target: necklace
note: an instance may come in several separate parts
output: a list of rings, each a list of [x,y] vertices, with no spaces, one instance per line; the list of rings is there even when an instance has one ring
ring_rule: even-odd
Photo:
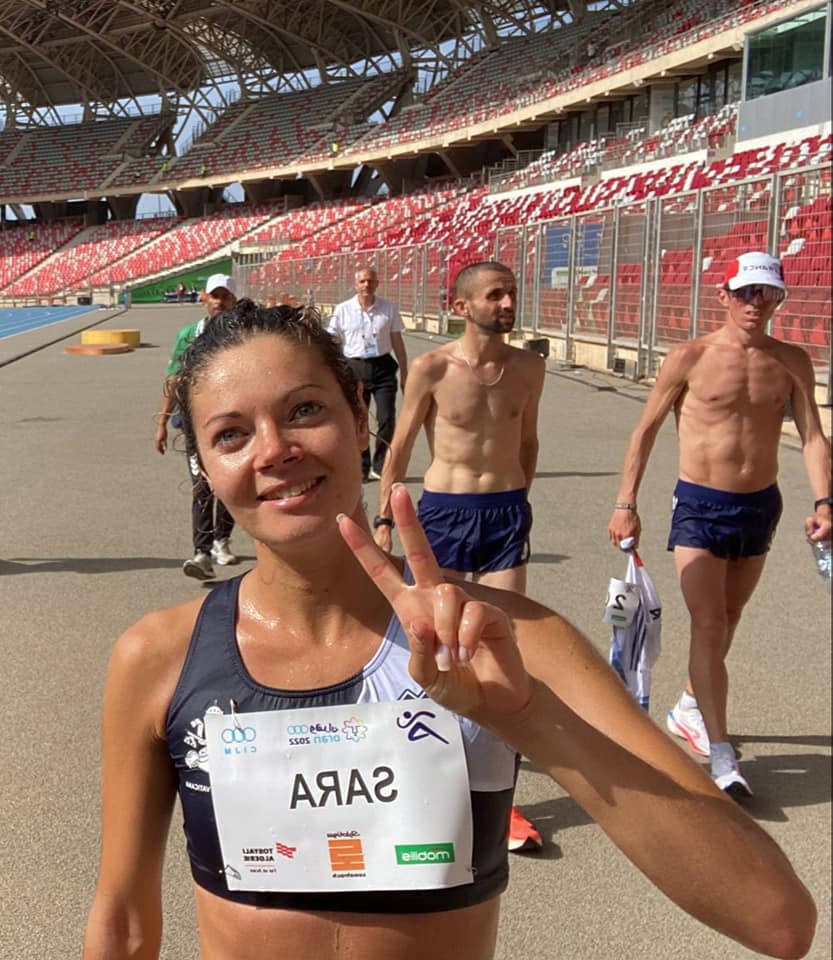
[[[456,352],[459,357],[463,359],[477,381],[483,386],[488,388],[495,386],[501,381],[505,369],[505,365],[501,365],[500,370],[495,378],[489,381],[484,381],[477,373],[468,357],[467,357],[458,343]]]

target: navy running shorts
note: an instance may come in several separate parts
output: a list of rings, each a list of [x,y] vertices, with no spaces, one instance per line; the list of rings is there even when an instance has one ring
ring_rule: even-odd
[[[529,539],[532,525],[532,512],[525,488],[502,492],[479,494],[455,494],[424,491],[418,505],[418,516],[440,567],[462,573],[482,573],[514,568],[526,564],[530,553]]]
[[[727,492],[680,480],[676,484],[673,500],[671,527],[668,542],[668,551],[680,546],[705,549],[718,557],[733,560],[760,555],[769,551],[782,511],[782,499],[778,486],[774,484],[762,490],[750,493]]]

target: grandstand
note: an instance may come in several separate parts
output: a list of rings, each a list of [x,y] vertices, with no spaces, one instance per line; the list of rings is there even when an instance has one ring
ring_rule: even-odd
[[[233,258],[243,288],[258,299],[285,290],[328,304],[343,298],[358,260],[376,263],[385,289],[413,325],[446,330],[449,287],[460,265],[497,255],[518,272],[523,334],[549,337],[555,358],[650,377],[670,345],[719,323],[710,294],[728,258],[753,245],[781,254],[793,293],[774,319],[774,333],[809,349],[830,403],[831,236],[830,7],[815,0],[690,0],[546,4],[517,0],[469,7],[451,0],[400,3],[395,24],[353,5],[334,23],[323,0],[287,7],[280,31],[269,3],[174,6],[55,0],[42,12],[2,0],[7,28],[0,77],[13,93],[0,116],[0,303],[74,302],[79,295],[106,303],[128,286],[134,291]],[[136,216],[151,197],[168,207],[167,215]],[[229,188],[242,192],[242,201],[228,202]]]

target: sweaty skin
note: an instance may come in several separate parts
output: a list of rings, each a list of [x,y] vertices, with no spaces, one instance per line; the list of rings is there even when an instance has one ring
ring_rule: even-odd
[[[789,401],[799,434],[813,501],[830,495],[831,447],[823,432],[814,395],[814,376],[810,358],[801,348],[778,341],[764,333],[777,304],[757,295],[749,303],[721,288],[716,295],[727,313],[724,325],[716,332],[676,346],[667,356],[628,445],[614,511],[609,521],[608,536],[615,546],[629,536],[639,540],[642,524],[636,508],[638,491],[657,434],[668,413],[674,409],[679,437],[679,478],[686,481],[729,493],[753,493],[771,487],[777,480],[779,447],[785,406]],[[698,547],[675,546],[674,558],[682,593],[691,618],[688,693],[695,695],[711,744],[728,742],[728,674],[725,663],[743,608],[751,598],[765,565],[766,553],[729,560]],[[831,538],[831,509],[822,503],[805,521],[805,532],[814,539]]]
[[[455,293],[454,311],[467,322],[462,338],[418,357],[412,363],[403,405],[380,482],[379,516],[390,517],[391,486],[404,479],[417,436],[423,426],[432,459],[424,478],[424,490],[454,494],[481,494],[531,488],[538,456],[537,419],[545,372],[545,361],[537,354],[508,345],[502,340],[515,323],[516,288],[514,276],[509,270],[482,269],[467,287]],[[448,571],[450,575],[472,573],[484,583],[510,589],[525,590],[525,566],[479,574],[475,571]],[[391,550],[391,527],[381,526],[376,531],[375,540],[386,552]]]
[[[242,580],[234,633],[240,657],[256,683],[281,689],[316,689],[352,678],[377,651],[392,611],[409,634],[411,676],[437,702],[483,725],[562,785],[657,888],[689,913],[748,947],[787,959],[808,952],[817,919],[812,899],[778,846],[649,720],[590,642],[554,612],[508,592],[445,583],[403,487],[396,487],[391,504],[414,583],[405,584],[402,568],[374,544],[364,511],[360,467],[369,432],[363,411],[354,409],[320,354],[293,338],[265,332],[217,352],[202,368],[189,395],[198,455],[216,494],[255,541],[256,565]],[[96,892],[87,925],[83,960],[158,960],[162,935],[162,873],[178,785],[167,739],[167,718],[203,598],[145,615],[116,641],[108,672],[102,721],[102,850]],[[251,907],[195,888],[201,960],[433,960],[490,960],[494,956],[499,896],[467,908],[419,915],[365,915]],[[542,890],[540,908],[558,911],[552,897]]]
[[[485,493],[529,487],[534,469],[529,430],[524,431],[533,392],[530,381],[536,382],[540,366],[536,356],[504,345],[497,358],[482,367],[484,379],[494,375],[494,369],[503,371],[500,382],[493,387],[485,388],[459,354],[459,346],[455,342],[414,360],[412,374],[425,389],[423,404],[427,409],[424,422],[431,458],[424,480],[425,489],[453,493]]]
[[[679,478],[724,491],[745,493],[761,490],[776,482],[780,439],[785,405],[789,400],[802,443],[803,457],[815,500],[829,495],[831,468],[830,445],[824,435],[814,397],[814,377],[810,359],[804,350],[779,341],[762,333],[776,306],[756,303],[744,304],[721,289],[718,298],[727,311],[727,322],[719,331],[674,347],[664,362],[640,420],[630,439],[616,501],[636,504],[638,490],[659,428],[673,407],[679,434]],[[629,511],[614,511],[609,528],[611,542],[617,544],[627,536],[640,536],[639,514]],[[830,507],[821,506],[814,517],[807,518],[806,527],[817,539],[830,538]]]

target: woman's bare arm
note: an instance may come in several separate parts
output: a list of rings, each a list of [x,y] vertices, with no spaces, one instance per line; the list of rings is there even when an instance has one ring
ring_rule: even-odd
[[[170,640],[183,630],[183,623],[193,623],[193,612],[183,620],[183,608],[150,614],[127,631],[115,644],[106,681],[102,725],[102,820],[100,869],[95,894],[87,923],[83,960],[158,960],[162,929],[161,878],[165,846],[176,792],[175,777],[164,736],[165,717],[184,654]]]

